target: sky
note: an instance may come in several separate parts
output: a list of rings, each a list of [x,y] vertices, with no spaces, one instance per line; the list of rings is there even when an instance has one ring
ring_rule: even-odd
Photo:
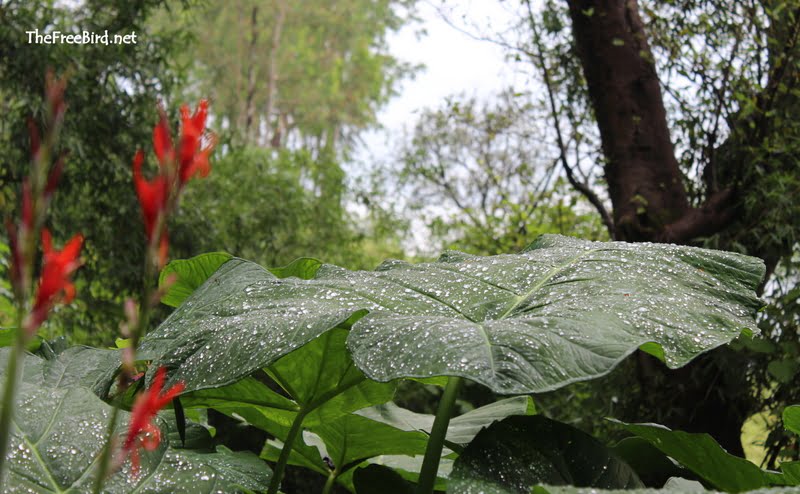
[[[463,30],[458,29],[444,20],[440,11],[442,0],[418,0],[416,13],[420,21],[407,26],[388,37],[389,52],[399,60],[424,67],[414,78],[403,81],[398,89],[398,94],[378,113],[378,121],[381,128],[362,133],[362,142],[351,163],[344,165],[349,179],[357,181],[376,169],[390,167],[396,164],[393,155],[406,137],[405,130],[412,131],[421,110],[441,106],[446,97],[460,94],[481,99],[489,98],[511,85],[522,87],[526,82],[506,59],[506,50],[492,42],[478,40],[461,30],[477,34],[476,29],[491,33],[496,27],[509,25],[513,18],[499,0],[448,0],[447,5],[457,5],[458,12],[448,12],[448,19]],[[412,214],[410,235],[403,243],[403,248],[413,255],[428,255],[438,251],[423,220]],[[394,207],[404,210],[404,197],[395,195],[390,198]],[[351,204],[349,208],[354,214],[367,214],[362,205]],[[420,30],[424,30],[425,35],[419,35]]]
[[[476,40],[448,24],[441,16],[438,10],[439,0],[423,0],[418,3],[416,14],[421,21],[390,35],[388,40],[390,52],[400,60],[425,66],[413,79],[404,81],[399,88],[399,94],[378,114],[378,120],[383,128],[366,133],[363,137],[364,142],[355,160],[361,166],[370,167],[370,162],[387,160],[396,145],[395,141],[402,136],[404,128],[412,129],[420,109],[438,107],[447,96],[461,93],[480,98],[489,97],[511,84],[516,77],[510,64],[506,62],[504,49],[490,42]],[[511,16],[497,0],[461,0],[455,22],[461,21],[459,14],[465,14],[473,22],[486,26],[507,24]],[[426,35],[418,36],[419,29],[425,29]]]

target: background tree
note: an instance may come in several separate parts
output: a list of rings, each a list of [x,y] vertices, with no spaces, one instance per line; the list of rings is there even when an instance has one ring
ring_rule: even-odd
[[[69,333],[75,342],[112,342],[122,315],[121,301],[142,283],[139,246],[120,230],[139,236],[142,228],[131,181],[130,163],[135,149],[149,146],[157,101],[162,100],[169,109],[211,95],[211,128],[221,136],[209,182],[187,196],[171,231],[173,257],[187,257],[208,250],[223,249],[271,264],[309,255],[355,267],[371,267],[392,252],[400,256],[394,230],[373,224],[373,209],[354,211],[342,165],[348,158],[359,132],[375,124],[376,111],[393,95],[398,79],[409,73],[406,66],[388,54],[385,35],[408,21],[409,1],[278,2],[199,3],[188,2],[90,0],[79,4],[11,1],[0,6],[0,74],[2,157],[0,161],[0,204],[4,217],[13,213],[16,188],[29,159],[25,119],[38,114],[46,70],[70,74],[68,123],[63,143],[70,153],[66,175],[58,194],[50,226],[56,237],[78,229],[86,235],[85,264],[77,279],[83,297],[56,317],[46,336]],[[29,44],[25,31],[33,29],[139,35],[134,45]]]
[[[797,309],[780,301],[793,287],[792,255],[798,251],[800,172],[797,144],[798,5],[797,1],[665,2],[546,1],[540,4],[524,0],[503,5],[515,12],[517,23],[507,29],[487,29],[459,21],[458,6],[442,3],[442,11],[451,24],[472,36],[505,46],[511,59],[539,85],[537,104],[547,109],[547,114],[529,119],[529,128],[538,129],[546,119],[550,130],[542,136],[557,149],[549,155],[560,162],[560,175],[597,210],[611,237],[619,240],[669,242],[706,246],[749,253],[766,259],[769,273],[780,272],[764,281],[784,286],[783,295],[767,290],[781,308],[779,320],[769,311],[762,325],[771,341],[791,339],[795,333],[787,320]],[[598,416],[612,409],[623,419],[655,421],[686,430],[712,432],[729,451],[743,453],[739,434],[745,418],[761,410],[777,388],[797,389],[796,372],[789,383],[779,384],[767,364],[793,359],[792,353],[764,352],[742,343],[738,351],[718,350],[675,375],[643,353],[628,368],[593,386],[590,393],[581,384],[559,397],[547,397],[565,405],[568,395],[584,403],[598,401],[590,395],[610,397],[597,404]],[[549,407],[564,418],[577,408],[573,406]],[[619,389],[642,391],[620,393]]]
[[[138,235],[143,229],[132,188],[130,165],[134,150],[149,143],[158,95],[169,94],[183,76],[171,62],[187,39],[184,31],[174,27],[154,31],[147,20],[163,2],[155,0],[130,2],[86,1],[79,7],[45,1],[11,1],[0,4],[0,199],[0,216],[13,216],[17,187],[29,164],[29,139],[26,124],[28,117],[39,121],[45,73],[51,69],[68,77],[68,121],[61,139],[67,156],[67,169],[55,199],[50,227],[57,240],[76,231],[82,231],[86,238],[82,257],[86,264],[78,276],[77,282],[82,297],[72,309],[62,311],[56,327],[51,327],[51,335],[67,330],[83,341],[107,341],[115,336],[121,313],[121,299],[141,283],[141,243],[119,234],[122,230]],[[125,35],[136,31],[139,43],[127,45],[29,44],[26,31],[34,30],[84,31]]]
[[[400,165],[394,180],[408,198],[408,207],[418,212],[430,231],[432,241],[470,252],[490,255],[521,250],[535,237],[544,233],[570,234],[593,239],[607,238],[602,225],[587,202],[577,193],[571,190],[557,171],[560,164],[543,142],[546,131],[534,124],[543,112],[526,93],[517,93],[510,89],[501,93],[493,101],[479,102],[474,98],[452,97],[439,109],[424,111],[420,116],[407,143],[399,152]]]
[[[538,17],[530,10],[526,20],[532,41],[527,51],[535,55],[551,36],[555,39],[565,36],[561,28],[571,22],[572,43],[552,45],[579,61],[602,144],[604,177],[613,218],[611,234],[619,240],[671,242],[740,250],[766,259],[769,273],[796,248],[799,205],[789,199],[799,193],[796,118],[798,50],[798,4],[794,2],[726,2],[727,8],[712,2],[641,2],[628,2],[574,1],[566,5],[549,3]],[[742,423],[758,404],[740,371],[748,356],[721,349],[678,373],[669,372],[648,356],[638,355],[638,369],[642,387],[649,390],[628,406],[628,412],[680,429],[710,431],[731,452],[743,453],[739,438]],[[672,408],[659,414],[664,396],[672,396]],[[542,75],[553,68],[539,58]],[[569,22],[555,22],[568,8]]]
[[[310,256],[356,268],[372,268],[387,256],[402,257],[396,230],[387,226],[398,224],[393,215],[377,218],[377,203],[355,209],[354,191],[343,170],[362,131],[377,125],[376,112],[394,95],[399,80],[412,74],[412,68],[389,54],[386,36],[414,19],[411,15],[412,0],[354,0],[301,2],[239,0],[232,2],[202,4],[198,9],[163,11],[157,21],[162,24],[181,23],[191,27],[196,41],[183,57],[190,62],[189,77],[197,84],[182,92],[187,98],[196,93],[211,95],[223,145],[213,176],[189,195],[178,218],[181,255],[187,256],[222,247],[237,255],[272,265],[284,264],[299,256]]]
[[[282,266],[301,256],[318,258],[324,261],[362,269],[372,269],[388,256],[403,257],[396,231],[375,231],[376,225],[393,223],[391,218],[373,221],[346,210],[343,202],[336,204],[307,186],[317,164],[306,150],[274,152],[266,149],[248,147],[226,154],[215,161],[213,173],[186,192],[175,226],[171,231],[172,241],[183,249],[183,257],[221,250],[269,266]]]

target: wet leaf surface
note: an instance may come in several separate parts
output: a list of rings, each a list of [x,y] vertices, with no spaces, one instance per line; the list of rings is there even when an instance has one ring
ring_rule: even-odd
[[[200,390],[181,397],[186,407],[210,407],[230,415],[236,414],[252,424],[269,432],[270,422],[289,427],[300,412],[304,414],[304,425],[308,426],[334,420],[343,415],[373,405],[387,402],[392,399],[395,387],[394,383],[382,383],[366,379],[362,372],[355,367],[345,348],[347,331],[334,329],[281,359],[265,370],[283,390],[286,396],[280,394],[254,378],[248,377],[231,385],[218,388]]]
[[[237,259],[226,262],[143,342],[145,349],[157,353],[156,366],[168,366],[173,380],[185,380],[189,391],[230,384],[273,362],[337,326],[352,327],[348,342],[355,364],[370,378],[384,382],[403,377],[461,376],[482,383],[498,393],[515,394],[547,391],[573,382],[601,376],[639,347],[664,359],[671,368],[681,366],[700,353],[730,341],[743,331],[757,332],[751,316],[762,305],[753,292],[765,272],[761,260],[736,254],[674,245],[590,241],[545,234],[521,254],[477,257],[451,251],[434,263],[412,264],[389,260],[375,271],[355,272],[328,265],[321,266],[313,279],[279,278],[258,265]]]
[[[644,487],[635,472],[601,443],[587,434],[570,426],[539,416],[511,417],[493,425],[478,434],[456,461],[449,481],[448,492],[468,494],[475,493],[529,493],[536,484],[567,485],[612,489],[626,489]]]
[[[18,395],[7,458],[8,474],[4,492],[91,492],[98,459],[106,438],[106,430],[112,407],[98,398],[89,387],[110,368],[117,367],[119,360],[119,352],[74,346],[47,360],[33,355],[26,355],[20,391]],[[137,478],[132,475],[129,462],[104,485],[104,493],[169,493],[176,492],[209,493],[237,491],[238,485],[251,490],[266,489],[270,475],[270,469],[253,454],[232,452],[222,447],[213,450],[207,440],[207,433],[191,423],[190,444],[202,442],[203,450],[182,449],[179,442],[171,444],[168,424],[159,418],[159,426],[163,429],[161,446],[153,452],[142,452],[142,468]],[[125,434],[128,413],[121,411],[117,435]],[[8,352],[5,348],[0,353],[0,369],[4,370]]]

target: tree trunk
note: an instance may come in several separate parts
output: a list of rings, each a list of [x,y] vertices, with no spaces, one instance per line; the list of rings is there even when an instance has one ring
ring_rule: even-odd
[[[728,225],[732,217],[728,207],[732,194],[728,189],[711,196],[701,208],[690,208],[680,168],[674,152],[654,61],[635,0],[569,0],[569,6],[574,38],[601,136],[605,160],[604,169],[613,208],[615,238],[620,240],[689,243],[698,236],[711,234]],[[739,433],[747,413],[725,396],[718,396],[718,390],[734,388],[740,383],[730,372],[725,373],[713,353],[702,356],[690,365],[676,371],[669,371],[661,362],[641,353],[637,357],[642,388],[641,407],[633,413],[652,415],[627,418],[636,420],[651,421],[659,418],[669,427],[696,432],[710,432],[730,453],[744,455]],[[669,395],[669,403],[662,402]]]
[[[267,87],[267,99],[265,111],[267,122],[267,132],[273,132],[269,142],[270,146],[274,148],[280,148],[282,140],[282,126],[278,115],[275,116],[275,124],[273,125],[273,116],[276,112],[277,102],[278,68],[278,59],[282,33],[283,28],[286,18],[288,6],[286,0],[279,0],[277,16],[273,27],[271,43],[269,55],[269,67]]]
[[[245,104],[245,118],[244,137],[246,142],[249,143],[253,141],[252,133],[255,116],[255,107],[254,100],[256,89],[257,76],[256,63],[256,49],[259,31],[257,19],[258,15],[258,6],[252,7],[250,23],[251,33],[248,54],[247,83],[247,88]],[[258,134],[257,122],[255,133]]]
[[[610,0],[604,1],[583,0],[569,2],[575,40],[599,127],[606,162],[605,171],[614,212],[615,237],[631,241],[654,240],[665,226],[683,216],[688,209],[688,201],[668,128],[659,82],[642,23],[635,2]]]

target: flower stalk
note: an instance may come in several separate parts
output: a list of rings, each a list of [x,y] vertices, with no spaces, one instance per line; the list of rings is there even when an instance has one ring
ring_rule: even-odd
[[[52,163],[53,152],[58,142],[66,108],[64,100],[66,80],[48,73],[45,88],[45,131],[42,137],[33,121],[28,122],[31,146],[31,166],[29,175],[23,180],[20,221],[16,224],[10,220],[6,221],[11,250],[10,274],[16,309],[15,335],[8,362],[0,412],[0,488],[5,482],[6,456],[10,439],[10,425],[14,412],[16,395],[27,344],[34,338],[38,329],[47,318],[54,305],[61,302],[69,303],[74,296],[75,290],[70,278],[80,265],[79,256],[83,240],[82,235],[75,235],[61,251],[53,249],[51,235],[44,227],[47,210],[64,167],[65,155],[61,155]],[[42,267],[34,297],[33,282],[34,265],[40,237],[42,241]]]
[[[132,162],[133,182],[141,208],[147,246],[144,262],[142,296],[137,311],[135,302],[128,300],[125,309],[127,320],[122,327],[123,336],[129,339],[129,345],[122,349],[122,365],[118,378],[113,413],[107,429],[107,442],[100,458],[94,489],[94,493],[100,493],[106,478],[123,464],[125,459],[131,457],[133,475],[139,474],[139,449],[154,450],[161,441],[160,429],[152,422],[157,412],[183,391],[184,383],[178,383],[162,393],[162,388],[166,378],[166,370],[162,368],[157,371],[150,388],[136,397],[127,435],[116,458],[113,452],[115,445],[114,437],[121,399],[136,377],[136,351],[149,326],[151,312],[160,299],[160,291],[154,288],[154,280],[167,261],[169,244],[166,220],[177,207],[180,195],[186,182],[195,175],[206,176],[210,169],[208,158],[215,144],[215,136],[204,136],[208,104],[204,99],[192,115],[186,105],[181,108],[182,125],[178,149],[174,148],[165,111],[159,107],[159,121],[153,130],[153,148],[159,164],[159,172],[149,181],[142,172],[145,156],[142,150],[137,151]]]

